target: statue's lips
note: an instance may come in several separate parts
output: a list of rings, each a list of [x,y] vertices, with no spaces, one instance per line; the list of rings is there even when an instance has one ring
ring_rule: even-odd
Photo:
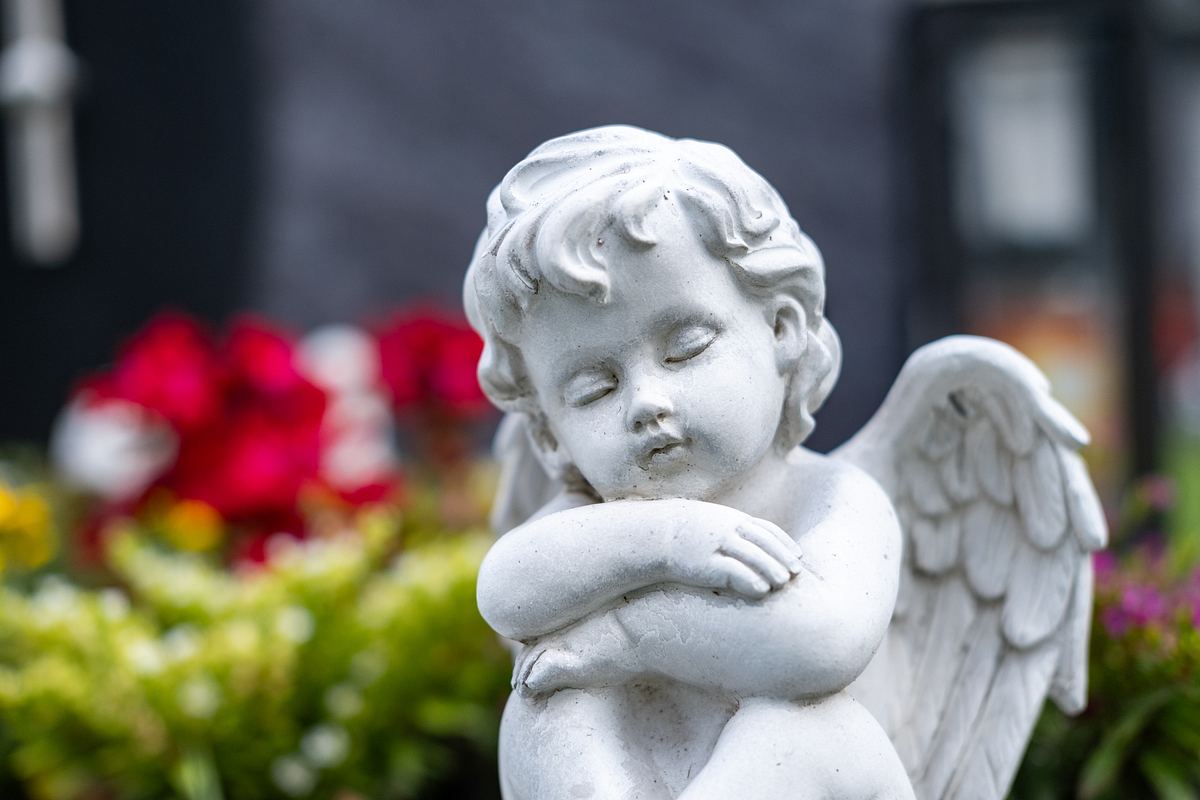
[[[638,465],[643,469],[648,469],[653,465],[670,462],[681,456],[686,450],[687,440],[674,434],[661,433],[654,436],[643,443],[643,448],[637,459]]]

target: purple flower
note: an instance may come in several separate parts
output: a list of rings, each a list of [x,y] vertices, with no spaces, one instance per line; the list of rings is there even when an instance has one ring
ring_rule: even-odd
[[[1110,551],[1106,550],[1102,550],[1094,553],[1092,557],[1095,577],[1098,583],[1105,584],[1112,582],[1117,575],[1118,569],[1118,562],[1116,556]]]
[[[1131,622],[1128,616],[1119,605],[1104,608],[1101,614],[1101,621],[1108,635],[1114,639],[1122,637],[1128,630],[1131,626]]]
[[[1169,615],[1170,606],[1166,598],[1157,588],[1149,586],[1128,586],[1122,593],[1121,603],[1128,611],[1136,624],[1144,625],[1149,623],[1162,621]]]
[[[1122,590],[1117,603],[1103,610],[1101,620],[1108,633],[1115,638],[1124,635],[1131,627],[1148,625],[1163,622],[1168,619],[1171,613],[1171,606],[1167,599],[1157,588],[1150,586],[1129,585]]]

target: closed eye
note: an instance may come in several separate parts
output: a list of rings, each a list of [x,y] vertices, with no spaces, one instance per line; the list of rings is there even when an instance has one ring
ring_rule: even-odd
[[[717,331],[707,326],[692,326],[683,330],[673,337],[664,360],[665,363],[679,363],[687,361],[700,355],[711,345],[718,335]]]
[[[609,374],[595,373],[584,373],[573,378],[568,382],[564,390],[564,402],[573,407],[582,407],[598,400],[612,392],[616,387],[616,378]]]

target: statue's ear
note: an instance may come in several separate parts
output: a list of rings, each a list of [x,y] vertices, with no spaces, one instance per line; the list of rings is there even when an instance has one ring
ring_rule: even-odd
[[[785,295],[777,298],[769,307],[770,319],[775,340],[776,363],[781,374],[789,375],[795,372],[808,345],[807,315],[799,302],[793,298]]]
[[[788,393],[783,420],[783,443],[789,448],[798,445],[810,434],[815,425],[813,414],[831,390],[836,379],[840,362],[840,344],[828,321],[821,319],[814,331],[808,327],[809,320],[802,305],[794,298],[782,297],[772,305],[777,363],[782,373],[789,377]]]

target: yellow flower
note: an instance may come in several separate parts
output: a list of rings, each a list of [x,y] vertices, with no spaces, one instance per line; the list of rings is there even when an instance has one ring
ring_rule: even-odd
[[[0,570],[12,561],[28,568],[36,568],[49,561],[54,551],[53,524],[50,506],[45,497],[35,488],[22,490],[0,484]]]
[[[182,500],[172,504],[165,514],[162,522],[163,530],[168,539],[180,549],[194,551],[202,551],[211,549],[219,543],[223,530],[223,521],[218,511],[209,504],[196,500]]]

